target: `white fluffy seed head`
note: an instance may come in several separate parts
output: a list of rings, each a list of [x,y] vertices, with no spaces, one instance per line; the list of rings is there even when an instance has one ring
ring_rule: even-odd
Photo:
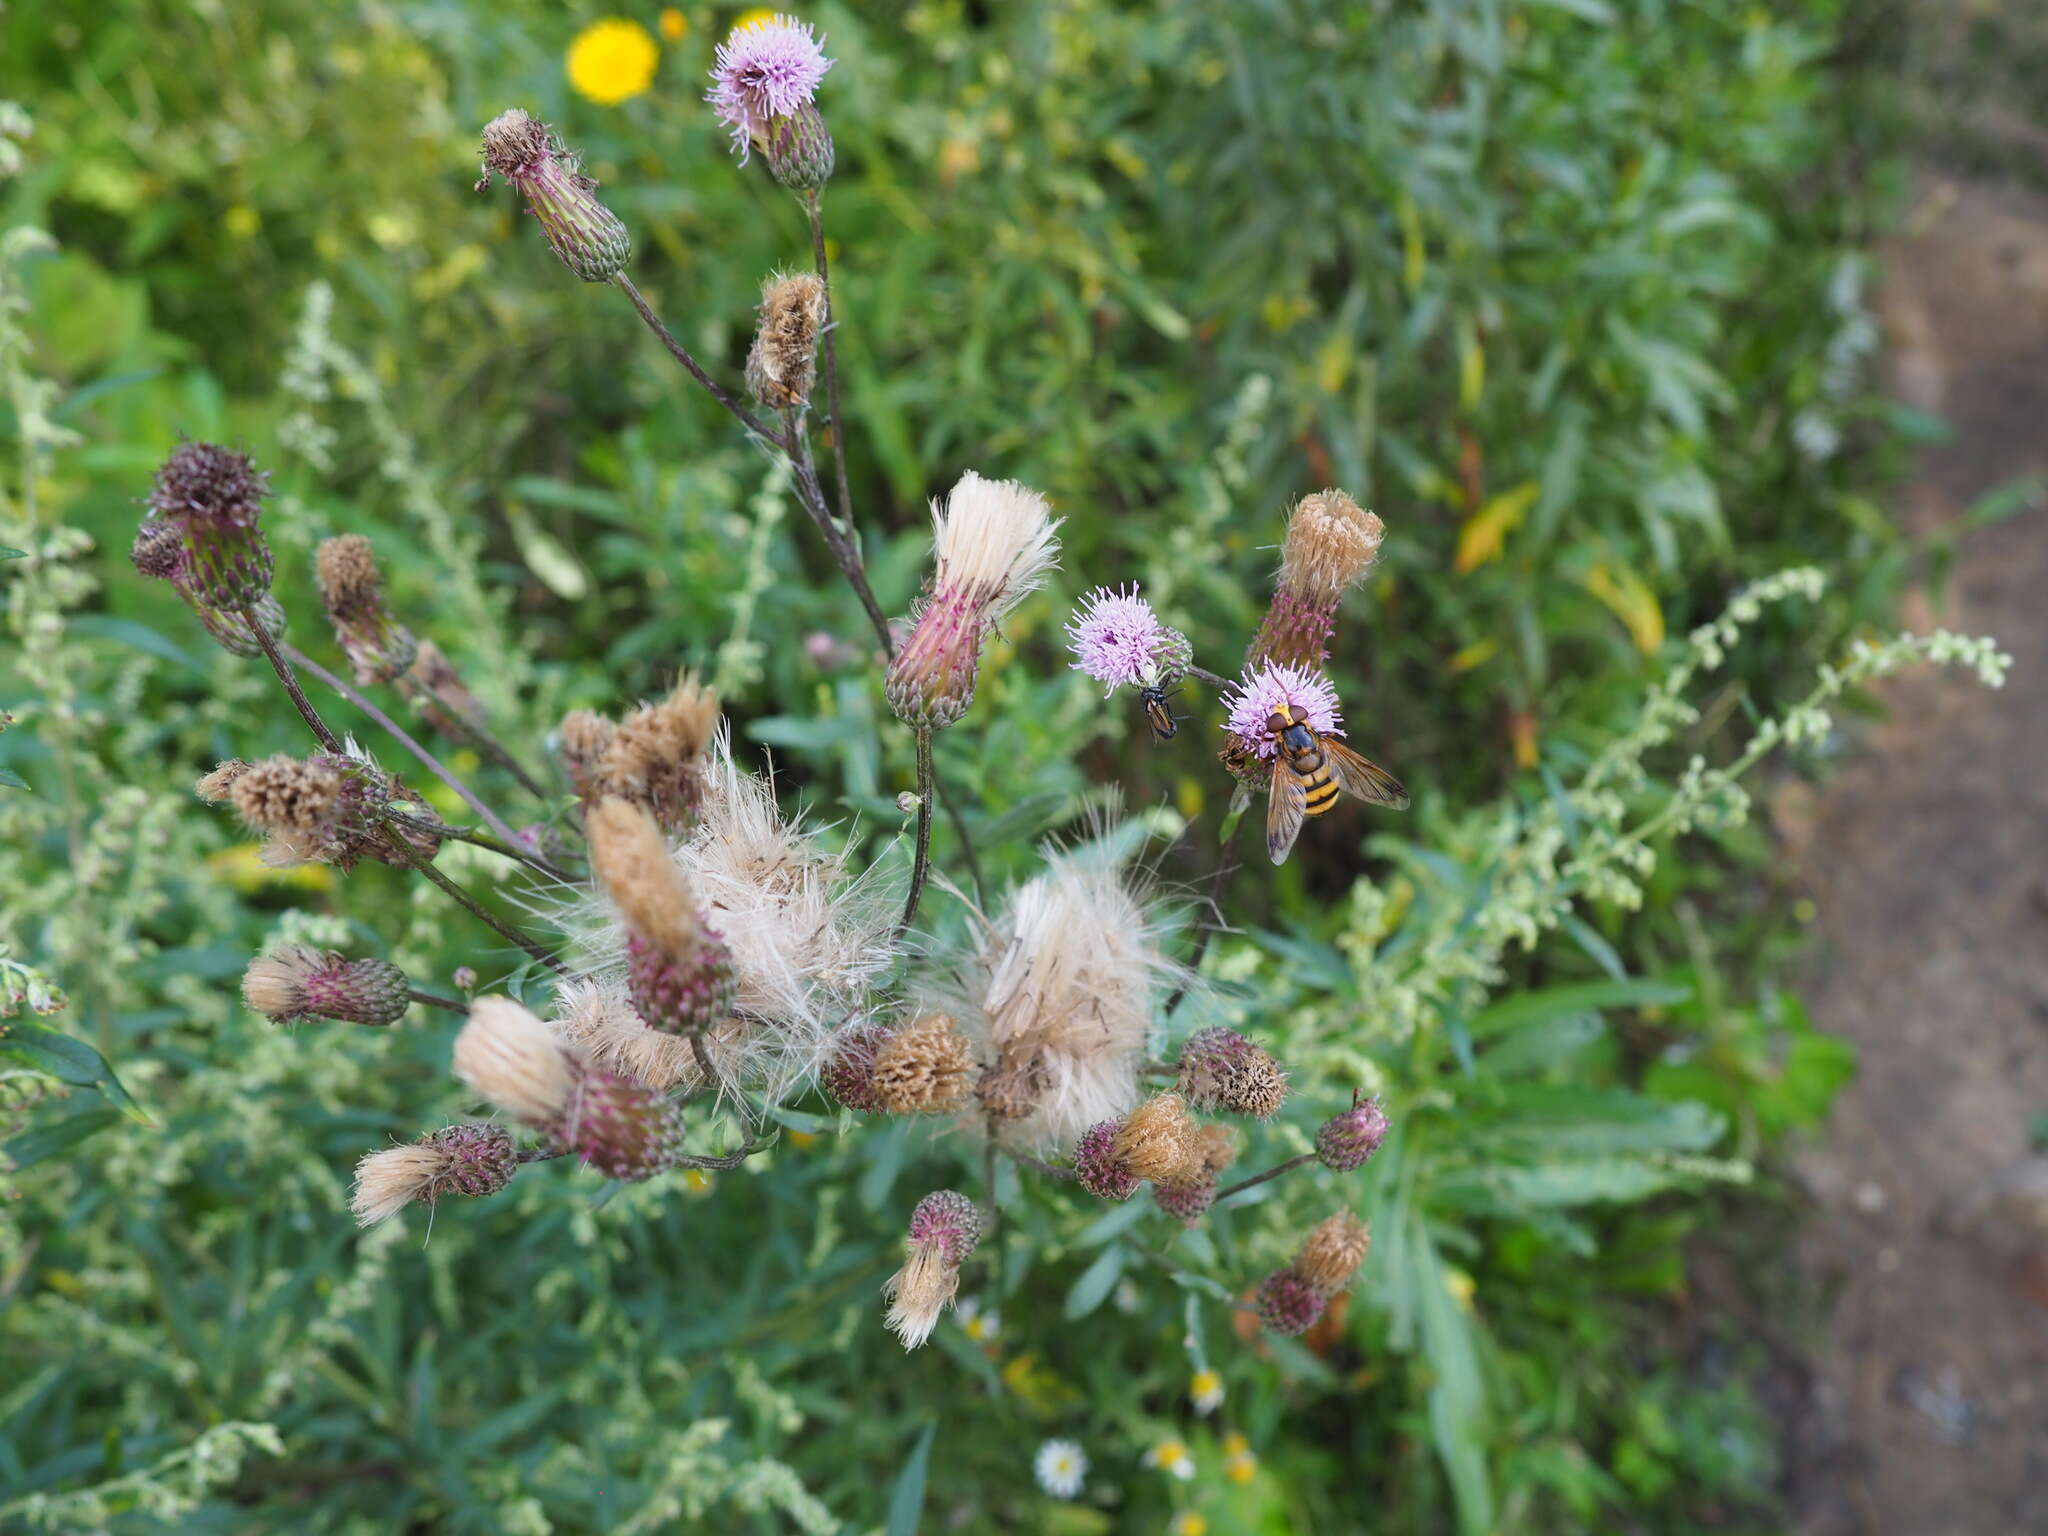
[[[1069,1147],[1089,1126],[1119,1117],[1135,1105],[1156,1000],[1182,973],[1161,951],[1162,925],[1150,907],[1144,884],[1123,867],[1107,840],[1048,854],[1044,871],[1013,894],[981,948],[969,985],[995,1069],[1029,1076],[1037,1097],[1028,1113],[1002,1127],[1006,1140],[1042,1149]]]
[[[477,999],[453,1046],[454,1074],[482,1099],[532,1125],[547,1126],[558,1120],[575,1092],[578,1064],[545,1023],[511,998],[493,996]]]
[[[963,475],[942,506],[934,500],[935,592],[965,591],[974,595],[985,620],[999,620],[1041,582],[1057,562],[1059,545],[1056,532],[1061,520],[1052,518],[1046,497],[1016,481],[990,481],[970,470]]]

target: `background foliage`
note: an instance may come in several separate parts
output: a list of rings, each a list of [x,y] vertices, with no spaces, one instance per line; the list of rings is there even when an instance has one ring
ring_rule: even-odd
[[[64,1528],[532,1531],[880,1528],[895,1512],[959,1529],[1149,1530],[1188,1510],[1222,1532],[1768,1525],[1771,1440],[1728,1347],[1694,1350],[1665,1305],[1686,1292],[1685,1242],[1775,1133],[1818,1118],[1849,1065],[1778,987],[1786,924],[1754,829],[1661,860],[1640,900],[1593,900],[1524,953],[1509,947],[1534,832],[1594,759],[1639,722],[1646,690],[1741,583],[1796,563],[1831,573],[1830,598],[1771,610],[1711,683],[1673,761],[1777,710],[1857,624],[1884,614],[1910,555],[1866,493],[1901,426],[1865,398],[1864,246],[1882,179],[1851,6],[1475,1],[819,5],[841,170],[829,190],[861,516],[883,605],[906,608],[924,555],[925,498],[969,466],[1043,487],[1069,519],[1056,591],[1020,611],[967,725],[940,738],[940,766],[1004,879],[1110,782],[1180,840],[1159,856],[1169,882],[1208,871],[1223,784],[1204,750],[1211,700],[1171,750],[1063,669],[1058,619],[1087,586],[1138,579],[1216,666],[1251,632],[1288,501],[1338,483],[1387,519],[1388,552],[1333,661],[1360,743],[1419,791],[1406,822],[1346,815],[1282,871],[1255,865],[1233,883],[1204,1014],[1250,1022],[1315,1103],[1382,1088],[1404,1131],[1350,1193],[1379,1242],[1343,1323],[1302,1347],[1241,1337],[1226,1305],[1153,1259],[1257,1274],[1342,1192],[1299,1179],[1182,1242],[1029,1187],[978,1290],[1002,1327],[905,1357],[878,1326],[877,1291],[916,1193],[965,1176],[949,1143],[795,1116],[805,1134],[708,1190],[663,1181],[593,1206],[589,1181],[539,1168],[494,1202],[359,1236],[344,1219],[345,1174],[359,1152],[455,1113],[444,1024],[283,1033],[239,1007],[233,978],[276,931],[445,973],[481,953],[476,929],[384,870],[271,876],[188,788],[215,759],[298,745],[288,707],[120,559],[150,470],[180,432],[244,444],[275,472],[282,595],[312,645],[311,545],[332,532],[369,533],[407,610],[529,741],[572,705],[612,706],[704,665],[792,797],[889,835],[910,746],[881,705],[858,610],[762,461],[654,353],[617,296],[569,280],[503,196],[473,196],[475,128],[514,101],[556,122],[637,234],[636,273],[694,348],[736,378],[762,273],[803,259],[801,212],[762,175],[733,168],[698,86],[729,11],[692,5],[648,95],[607,110],[569,93],[561,53],[581,20],[530,0],[227,4],[15,0],[0,89],[34,116],[4,222],[51,231],[54,251],[14,249],[5,582],[0,769],[0,942],[69,993],[69,1008],[9,1035],[17,1199],[0,1250],[8,1381],[0,1387],[0,1511]],[[1031,1482],[1030,1455],[1048,1434],[1081,1441],[1095,1466],[1082,1503],[1055,1506]],[[1229,1392],[1216,1417],[1190,1413],[1189,1377],[1213,1365]],[[1141,1464],[1168,1437],[1193,1447],[1191,1482]],[[1258,1471],[1224,1476],[1223,1434],[1248,1438]]]

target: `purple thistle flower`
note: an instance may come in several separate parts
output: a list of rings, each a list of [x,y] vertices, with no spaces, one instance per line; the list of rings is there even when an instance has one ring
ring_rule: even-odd
[[[826,58],[809,24],[779,13],[772,18],[737,28],[716,49],[712,78],[715,86],[704,98],[714,106],[720,120],[732,127],[733,146],[744,165],[755,142],[766,146],[773,121],[795,117],[811,105],[817,88],[834,61]]]
[[[1269,762],[1276,754],[1276,744],[1266,721],[1283,704],[1291,706],[1318,735],[1343,735],[1339,701],[1334,687],[1322,673],[1301,667],[1275,664],[1252,668],[1235,686],[1236,692],[1223,698],[1229,712],[1225,729],[1243,742],[1248,753]]]
[[[1105,686],[1105,697],[1121,686],[1152,686],[1163,676],[1179,672],[1191,661],[1192,649],[1186,637],[1162,623],[1135,584],[1127,591],[1099,587],[1088,594],[1065,627],[1076,659],[1071,665]]]

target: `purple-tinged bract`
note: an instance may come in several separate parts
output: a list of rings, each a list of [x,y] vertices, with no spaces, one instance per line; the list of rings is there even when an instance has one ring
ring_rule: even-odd
[[[979,1209],[971,1199],[958,1191],[942,1190],[925,1195],[915,1208],[908,1228],[908,1241],[915,1247],[932,1249],[948,1266],[958,1268],[973,1252],[981,1236],[982,1220]]]
[[[1322,1316],[1326,1303],[1325,1298],[1301,1275],[1291,1267],[1271,1273],[1258,1289],[1256,1308],[1261,1322],[1275,1334],[1291,1337],[1304,1333]]]
[[[1154,1201],[1160,1210],[1191,1228],[1197,1225],[1215,1200],[1217,1193],[1217,1182],[1214,1173],[1204,1169],[1189,1178],[1155,1183],[1152,1187]]]
[[[1356,1103],[1351,1109],[1331,1118],[1319,1128],[1315,1138],[1315,1147],[1319,1160],[1332,1171],[1347,1172],[1360,1168],[1379,1148],[1389,1129],[1389,1120],[1376,1097]]]
[[[1305,668],[1283,665],[1267,665],[1250,669],[1223,700],[1229,712],[1225,730],[1239,739],[1250,754],[1269,761],[1276,755],[1276,742],[1267,722],[1282,705],[1290,706],[1317,735],[1343,735],[1340,704],[1334,687],[1322,673]]]
[[[1090,1127],[1077,1141],[1074,1153],[1074,1166],[1077,1179],[1083,1189],[1103,1200],[1120,1201],[1130,1198],[1141,1182],[1115,1153],[1115,1142],[1121,1121],[1109,1120]]]

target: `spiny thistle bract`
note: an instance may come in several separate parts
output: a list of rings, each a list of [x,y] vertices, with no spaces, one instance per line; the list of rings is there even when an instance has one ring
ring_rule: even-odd
[[[1380,1147],[1391,1125],[1376,1097],[1357,1102],[1349,1109],[1325,1121],[1315,1135],[1315,1147],[1318,1158],[1325,1167],[1337,1172],[1351,1172],[1362,1166]]]
[[[1293,1268],[1285,1268],[1269,1274],[1257,1291],[1255,1306],[1260,1321],[1274,1333],[1290,1337],[1304,1333],[1321,1317],[1326,1305],[1326,1298]]]
[[[1184,1100],[1176,1092],[1157,1095],[1130,1112],[1119,1125],[1113,1145],[1117,1158],[1135,1177],[1148,1182],[1174,1182],[1188,1177],[1201,1167],[1202,1149]]]
[[[1161,1211],[1190,1228],[1198,1225],[1215,1200],[1217,1193],[1216,1175],[1204,1167],[1195,1171],[1170,1180],[1152,1183],[1152,1194],[1155,1203]]]
[[[863,1113],[879,1112],[882,1108],[875,1090],[875,1069],[880,1048],[891,1038],[892,1031],[878,1026],[858,1026],[839,1032],[832,1053],[821,1071],[821,1084],[830,1097],[846,1108]]]
[[[1092,1126],[1076,1141],[1073,1164],[1077,1180],[1083,1189],[1101,1199],[1119,1201],[1128,1199],[1142,1184],[1117,1152],[1116,1145],[1121,1122],[1112,1119]]]
[[[582,173],[579,161],[547,127],[519,108],[511,108],[487,124],[482,135],[483,172],[476,190],[488,190],[494,172],[520,191],[543,230],[552,251],[576,276],[591,282],[608,281],[622,270],[632,250],[627,227],[595,196],[596,180]]]
[[[1285,1074],[1267,1050],[1232,1029],[1217,1026],[1199,1031],[1184,1044],[1177,1065],[1177,1087],[1193,1107],[1205,1110],[1222,1109],[1260,1119],[1270,1119],[1284,1103],[1286,1094]]]
[[[950,1016],[930,1013],[899,1029],[877,1047],[869,1080],[872,1102],[884,1113],[897,1115],[938,1113],[956,1108],[966,1099],[972,1079],[973,1065],[970,1049]]]
[[[267,475],[256,471],[248,457],[209,443],[182,442],[157,470],[146,504],[149,509],[131,548],[131,559],[139,575],[169,582],[218,643],[235,655],[250,659],[264,654],[262,643],[250,628],[248,613],[272,640],[285,633],[285,613],[270,592],[274,560],[259,525],[263,498],[268,494]]]

